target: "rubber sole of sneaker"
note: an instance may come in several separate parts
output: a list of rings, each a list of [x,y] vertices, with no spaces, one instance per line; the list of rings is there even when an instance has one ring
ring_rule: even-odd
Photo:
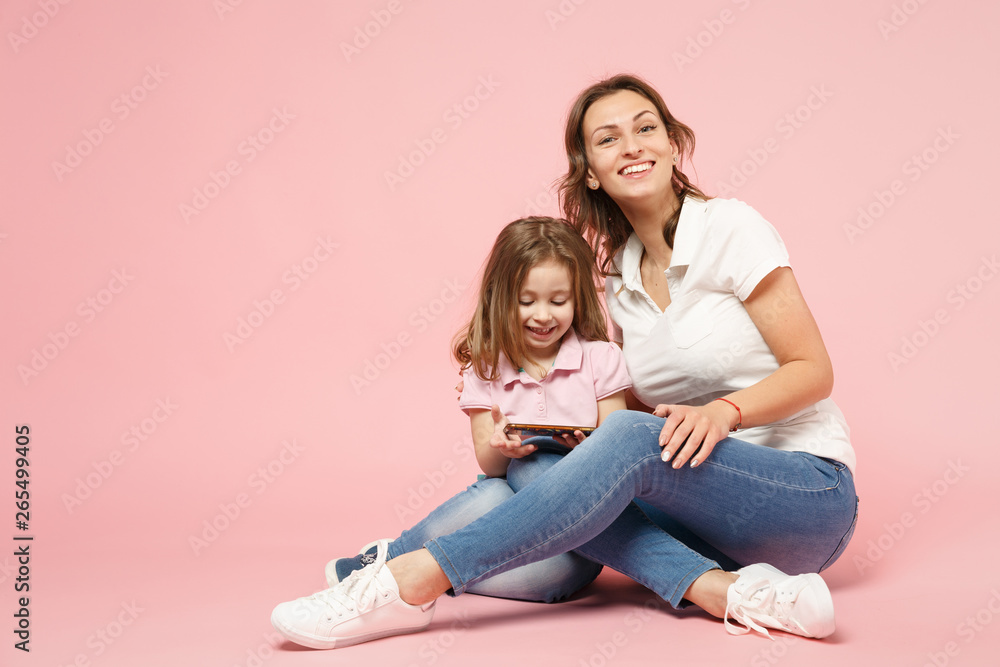
[[[271,622],[276,631],[288,640],[296,644],[316,649],[329,649],[342,648],[391,636],[417,633],[425,630],[429,626],[430,620],[425,624],[409,628],[391,628],[353,636],[333,638],[322,637],[301,633],[285,626],[283,622],[272,613]]]

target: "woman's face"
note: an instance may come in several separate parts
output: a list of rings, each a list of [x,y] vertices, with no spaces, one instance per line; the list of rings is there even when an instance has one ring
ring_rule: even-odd
[[[652,102],[636,92],[626,90],[613,93],[593,103],[584,115],[582,131],[589,164],[588,175],[588,188],[596,180],[608,195],[620,205],[636,202],[648,197],[656,197],[672,191],[671,182],[676,146],[671,142],[663,123]]]

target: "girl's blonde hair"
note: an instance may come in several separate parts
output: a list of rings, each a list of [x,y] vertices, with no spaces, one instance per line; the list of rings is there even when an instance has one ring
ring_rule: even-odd
[[[519,294],[527,274],[534,266],[553,259],[567,268],[571,277],[575,305],[572,325],[578,335],[587,340],[608,341],[606,319],[596,288],[596,263],[592,252],[585,239],[564,220],[545,217],[528,217],[511,222],[499,234],[486,262],[475,311],[471,320],[456,336],[453,343],[453,354],[463,370],[471,367],[479,378],[489,382],[499,376],[499,359],[501,352],[515,366],[521,364],[528,356],[517,314]]]

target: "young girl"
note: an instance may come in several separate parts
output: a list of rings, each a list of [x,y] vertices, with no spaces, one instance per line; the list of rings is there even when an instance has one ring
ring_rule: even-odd
[[[605,316],[595,288],[593,254],[584,239],[565,222],[540,216],[513,221],[500,232],[487,261],[473,318],[455,339],[453,354],[463,369],[464,387],[459,405],[470,417],[477,461],[488,478],[473,485],[434,510],[427,518],[403,533],[388,546],[388,559],[423,548],[424,543],[466,525],[500,504],[561,457],[538,448],[562,447],[566,452],[585,438],[580,430],[560,438],[522,438],[503,433],[508,422],[597,427],[611,412],[625,408],[625,390],[631,386],[620,349],[608,340]],[[568,552],[485,580],[469,591],[506,598],[553,601],[574,593],[596,577],[602,566]],[[276,607],[271,619],[275,628],[291,641],[316,648],[334,647],[321,633],[301,628],[299,604],[330,605],[323,593]],[[378,543],[366,546],[357,557],[332,560],[325,570],[331,587],[373,561]],[[518,460],[532,455],[531,466],[517,466]],[[430,622],[431,614],[422,614],[419,630]],[[356,640],[364,641],[363,629]]]

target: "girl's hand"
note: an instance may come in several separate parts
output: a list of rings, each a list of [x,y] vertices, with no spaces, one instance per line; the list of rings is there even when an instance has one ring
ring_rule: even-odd
[[[661,457],[664,462],[669,462],[673,458],[672,468],[678,469],[690,459],[692,467],[696,467],[710,455],[718,441],[727,437],[736,410],[724,402],[714,401],[706,405],[698,407],[681,405],[658,404],[652,413],[657,417],[667,417],[659,437],[659,443],[663,450]]]
[[[509,458],[521,458],[534,452],[538,449],[533,445],[522,445],[520,436],[504,434],[504,429],[509,422],[507,418],[502,412],[498,405],[492,405],[491,412],[494,423],[494,431],[489,443],[491,447],[496,448],[500,453]]]
[[[573,448],[584,441],[587,436],[581,431],[577,430],[570,434],[565,434],[552,437],[557,441],[567,446],[572,449]]]

